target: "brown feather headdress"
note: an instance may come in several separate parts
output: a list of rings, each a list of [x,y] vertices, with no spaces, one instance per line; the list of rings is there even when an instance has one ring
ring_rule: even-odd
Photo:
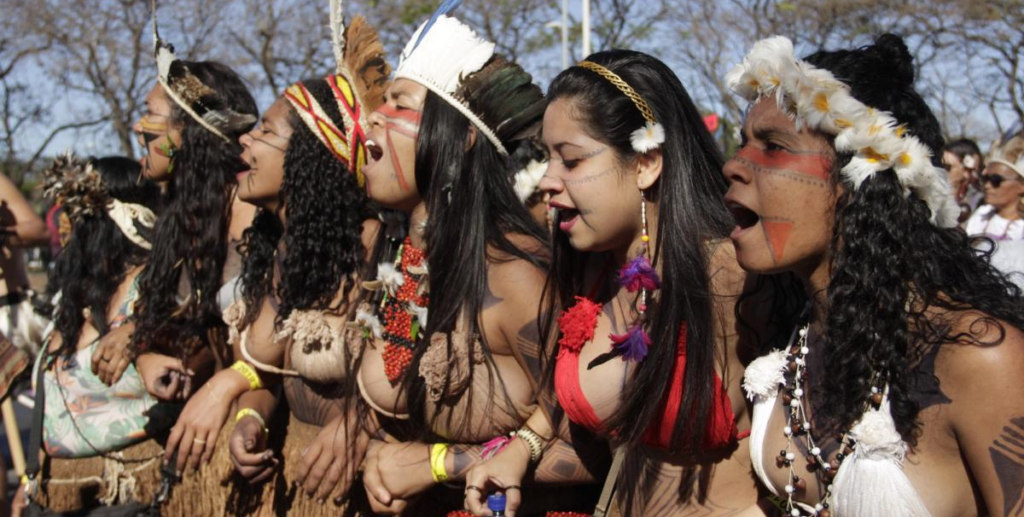
[[[318,101],[301,82],[292,85],[285,90],[284,96],[307,127],[328,149],[335,157],[347,165],[350,171],[356,175],[361,187],[364,182],[362,168],[367,160],[365,128],[367,124],[367,114],[377,109],[384,102],[384,93],[389,85],[390,67],[384,58],[384,50],[376,32],[363,17],[357,15],[346,28],[343,17],[341,0],[330,0],[330,24],[332,32],[332,45],[336,61],[336,72],[325,79],[334,93],[334,99],[342,120],[332,120]]]

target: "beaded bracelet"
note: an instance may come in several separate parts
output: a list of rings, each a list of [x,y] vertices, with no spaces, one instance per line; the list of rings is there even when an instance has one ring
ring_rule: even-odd
[[[536,433],[527,426],[523,426],[525,427],[513,432],[514,436],[523,440],[528,446],[530,453],[530,463],[536,463],[540,458],[543,452],[544,442],[537,433]]]

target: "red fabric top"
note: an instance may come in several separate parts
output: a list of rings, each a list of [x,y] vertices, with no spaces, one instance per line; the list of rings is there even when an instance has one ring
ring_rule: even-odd
[[[585,297],[576,297],[577,304],[563,312],[558,321],[562,336],[559,341],[560,347],[555,366],[555,388],[558,401],[570,420],[594,432],[602,432],[603,425],[583,393],[579,380],[579,354],[584,344],[593,339],[598,317],[602,307]],[[662,411],[647,430],[644,443],[663,449],[669,449],[672,433],[682,400],[686,361],[686,326],[684,322],[677,341],[676,358],[670,387],[664,398]],[[734,447],[740,438],[730,400],[719,376],[714,374],[714,399],[711,406],[703,441],[704,449],[711,450]]]

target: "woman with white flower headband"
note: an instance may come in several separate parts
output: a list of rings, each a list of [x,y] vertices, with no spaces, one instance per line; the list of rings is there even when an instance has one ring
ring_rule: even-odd
[[[760,41],[727,78],[732,89],[752,103],[743,126],[741,148],[723,169],[731,184],[725,199],[737,222],[732,235],[740,265],[751,272],[780,274],[802,288],[808,302],[804,323],[795,326],[787,343],[748,366],[743,384],[754,403],[750,456],[757,475],[785,515],[832,517],[1018,516],[1024,503],[1024,380],[1024,313],[1020,289],[1005,280],[956,226],[959,211],[944,170],[938,167],[943,142],[938,122],[914,87],[913,59],[902,39],[887,33],[868,46],[850,50],[820,51],[801,60],[794,57],[791,41],[779,36]]]
[[[737,266],[727,235],[731,220],[720,199],[726,189],[720,152],[678,77],[663,62],[640,52],[620,50],[597,53],[558,75],[549,88],[542,136],[552,158],[540,185],[555,210],[554,258],[548,281],[553,290],[547,310],[560,315],[545,357],[550,367],[543,386],[554,393],[564,418],[550,419],[538,411],[528,423],[550,442],[541,454],[513,445],[472,471],[466,482],[496,490],[531,481],[526,473],[550,460],[547,453],[568,442],[576,446],[573,461],[582,472],[606,464],[607,448],[600,456],[579,447],[584,436],[598,436],[618,449],[597,511],[630,516],[734,515],[759,501],[743,440],[751,421],[740,383],[745,364],[758,355],[748,335],[742,337],[735,314],[745,283],[757,284]],[[523,515],[519,502],[528,503],[532,493],[509,492],[509,515]],[[469,507],[478,515],[487,515],[481,495],[468,493]],[[581,477],[561,483],[581,484],[594,481]]]

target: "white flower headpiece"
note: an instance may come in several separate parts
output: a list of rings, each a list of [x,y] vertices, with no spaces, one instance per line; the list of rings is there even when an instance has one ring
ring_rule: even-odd
[[[643,116],[646,122],[644,126],[634,131],[631,135],[630,139],[632,147],[637,153],[643,154],[660,147],[665,140],[665,131],[663,126],[656,120],[653,111],[645,100],[627,83],[617,74],[602,65],[589,61],[580,61],[577,66],[591,70],[610,82],[632,101]]]
[[[959,213],[946,172],[931,164],[931,151],[917,138],[908,134],[893,116],[865,105],[849,94],[849,87],[830,73],[794,57],[792,42],[787,37],[777,36],[758,41],[741,63],[735,66],[726,76],[727,83],[733,91],[752,102],[763,97],[774,97],[780,109],[796,119],[798,128],[804,123],[811,128],[834,135],[836,152],[853,153],[849,164],[842,169],[843,178],[856,189],[866,180],[878,172],[893,169],[906,195],[913,194],[925,202],[932,212],[931,223],[943,228],[955,227]]]

